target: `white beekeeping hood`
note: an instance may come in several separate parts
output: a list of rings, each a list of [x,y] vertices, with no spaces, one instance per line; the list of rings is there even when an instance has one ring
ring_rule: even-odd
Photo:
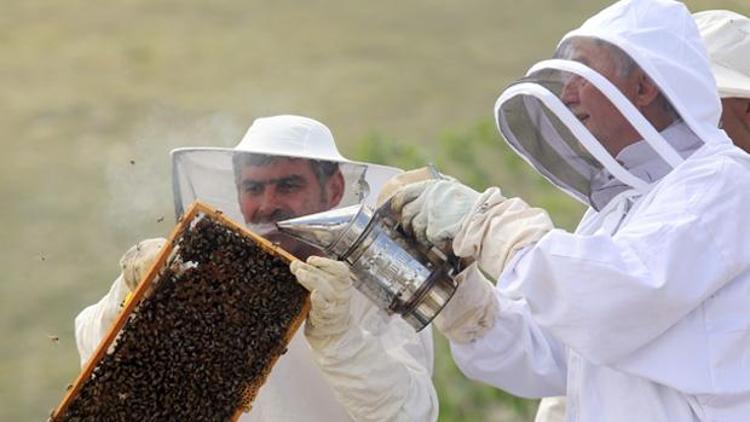
[[[569,59],[544,60],[533,66],[522,79],[514,83],[502,93],[496,104],[495,111],[498,128],[512,147],[544,176],[577,199],[599,210],[621,192],[630,190],[647,191],[655,181],[646,173],[622,163],[622,157],[612,154],[584,123],[586,116],[577,115],[562,100],[566,87],[574,81],[591,85],[597,89],[611,108],[624,117],[644,142],[639,144],[638,155],[656,157],[672,169],[684,161],[678,146],[667,141],[615,85],[587,64]],[[565,35],[557,49],[563,49],[572,43],[589,40],[614,46],[629,56],[656,84],[677,113],[677,120],[685,123],[692,136],[705,142],[730,142],[718,127],[721,107],[702,40],[691,15],[682,3],[668,0],[627,0],[617,2],[586,21],[581,27]]]

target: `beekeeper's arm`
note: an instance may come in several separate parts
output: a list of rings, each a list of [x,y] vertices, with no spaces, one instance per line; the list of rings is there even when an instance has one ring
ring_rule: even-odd
[[[128,294],[134,290],[153,262],[166,240],[161,238],[143,240],[131,248],[120,259],[121,273],[113,283],[108,293],[97,303],[86,308],[78,314],[75,320],[75,337],[82,367],[94,352],[101,341],[120,312],[122,305]]]
[[[708,370],[693,364],[691,370],[665,372],[663,368],[671,368],[677,356],[710,356],[723,346],[722,342],[704,334],[722,325],[706,325],[705,321],[715,317],[694,312],[705,302],[723,297],[718,291],[749,268],[750,252],[743,227],[726,223],[737,219],[737,211],[750,207],[745,193],[750,184],[734,167],[726,165],[689,174],[655,195],[613,236],[597,233],[586,237],[554,229],[520,260],[507,280],[509,292],[526,299],[534,317],[542,326],[594,364],[615,366],[619,369],[671,385],[683,391],[698,391],[712,384]],[[743,314],[744,306],[729,300],[723,304],[724,315]],[[687,355],[676,351],[691,350]],[[689,359],[683,366],[690,367]]]
[[[305,325],[305,336],[312,350],[314,358],[339,400],[353,419],[359,421],[436,421],[438,414],[438,401],[431,379],[431,354],[424,350],[418,334],[404,321],[394,318],[373,331],[354,320],[351,307],[354,277],[345,263],[320,257],[310,257],[306,263],[298,261],[292,263],[291,269],[301,284],[311,291],[311,309]]]
[[[733,165],[725,165],[686,174],[649,198],[614,236],[604,233],[580,235],[553,229],[516,255],[502,272],[497,292],[499,317],[485,336],[466,346],[452,341],[454,357],[466,374],[496,385],[508,383],[505,374],[493,371],[504,348],[497,348],[510,333],[501,330],[512,325],[499,323],[512,304],[519,303],[526,314],[524,338],[535,331],[534,343],[545,341],[555,357],[555,340],[593,364],[609,366],[693,394],[712,394],[718,390],[713,367],[695,363],[708,361],[710,356],[728,356],[737,352],[732,343],[725,343],[711,331],[731,328],[707,325],[705,312],[713,300],[722,300],[724,315],[739,315],[743,305],[728,298],[719,291],[749,267],[750,253],[744,230],[726,222],[735,220],[738,210],[750,208],[750,201],[745,193],[750,184]],[[741,373],[744,361],[740,359],[721,359],[724,373]],[[524,353],[523,359],[538,361],[539,343],[518,351]],[[481,246],[500,240],[502,236],[492,234]],[[546,395],[561,394],[565,391],[548,391]],[[537,372],[525,372],[536,378]],[[707,357],[701,361],[693,356]],[[690,354],[678,353],[690,349]]]
[[[419,241],[441,246],[452,245],[455,254],[472,263],[457,277],[459,286],[454,296],[435,320],[437,328],[450,339],[455,361],[467,376],[490,383],[520,396],[535,397],[564,394],[566,373],[564,348],[532,320],[526,303],[523,299],[512,300],[493,286],[490,280],[495,280],[502,271],[547,233],[553,226],[544,210],[532,208],[518,198],[506,199],[496,187],[480,194],[453,180],[433,180],[407,186],[394,195],[392,205],[405,229],[414,234]]]
[[[305,334],[317,363],[332,386],[339,400],[355,420],[434,421],[438,415],[438,401],[431,379],[433,357],[431,331],[428,326],[420,335],[399,316],[389,317],[373,306],[368,307],[377,313],[372,320],[351,309],[353,276],[345,264],[321,258],[310,258],[307,264],[295,263],[292,268],[299,281],[311,291],[312,308],[305,327]],[[377,200],[379,207],[397,190],[405,185],[434,177],[428,167],[403,173],[389,180],[381,188]]]

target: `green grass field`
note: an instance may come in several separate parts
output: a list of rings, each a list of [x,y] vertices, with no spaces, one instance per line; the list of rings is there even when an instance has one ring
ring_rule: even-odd
[[[608,2],[603,0],[387,1],[378,2],[193,0],[93,2],[78,0],[59,2],[4,0],[0,14],[0,192],[5,201],[0,211],[2,240],[0,292],[0,421],[42,420],[55,405],[79,370],[72,323],[77,312],[103,295],[118,272],[117,261],[124,250],[142,238],[167,235],[172,226],[169,149],[189,145],[234,146],[254,117],[280,113],[306,114],[328,123],[345,155],[406,166],[432,161],[479,188],[494,184],[548,209],[557,223],[571,229],[582,208],[547,185],[503,148],[490,122],[492,105],[502,88],[538,60],[549,57],[560,37]],[[535,403],[513,400],[496,390],[467,381],[455,370],[442,340],[438,342],[435,381],[441,397],[441,420],[531,420]],[[727,8],[750,14],[746,0],[686,0],[690,9]]]

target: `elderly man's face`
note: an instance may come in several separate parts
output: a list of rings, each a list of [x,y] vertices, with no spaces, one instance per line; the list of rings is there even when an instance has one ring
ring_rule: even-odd
[[[281,220],[328,210],[337,204],[343,192],[343,180],[339,172],[321,186],[308,159],[299,159],[279,158],[265,165],[245,165],[241,170],[238,185],[238,194],[241,211],[247,224],[262,224],[273,223]]]
[[[623,148],[640,138],[639,134],[607,98],[592,84],[580,77],[574,75],[567,80],[562,91],[561,100],[614,157]],[[584,39],[573,39],[564,58],[580,62],[595,70],[611,82],[631,101],[637,89],[637,80],[634,72],[627,76],[622,76],[617,69],[618,64],[610,50],[592,40]]]

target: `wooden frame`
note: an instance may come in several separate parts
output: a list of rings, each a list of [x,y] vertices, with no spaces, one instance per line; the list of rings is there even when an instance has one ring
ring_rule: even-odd
[[[98,347],[50,417],[52,421],[59,421],[86,381],[117,337],[120,331],[128,320],[132,312],[144,296],[158,274],[169,258],[173,250],[174,242],[189,228],[192,221],[201,214],[249,238],[258,246],[265,251],[280,258],[288,263],[298,259],[288,252],[264,238],[254,233],[225,216],[222,212],[196,200],[180,219],[170,235],[167,242],[145,276],[139,284],[132,297],[126,304]],[[280,355],[273,357],[260,375],[255,383],[248,384],[243,395],[243,400],[236,410],[232,419],[235,422],[243,413],[251,410],[251,403],[266,380]],[[301,310],[293,319],[283,340],[286,347],[309,312],[310,303],[308,295]]]

